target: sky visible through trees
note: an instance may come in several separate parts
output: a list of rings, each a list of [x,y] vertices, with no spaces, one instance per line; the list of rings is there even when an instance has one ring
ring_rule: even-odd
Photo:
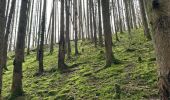
[[[52,19],[50,19],[52,11],[53,3],[52,5],[53,1],[54,0],[47,0],[47,7],[46,11],[47,9],[46,18],[47,19],[46,22],[47,22],[46,25],[47,30],[45,31],[50,31],[52,30],[48,30],[50,24],[50,20]],[[35,0],[34,3],[33,12],[33,16],[35,16],[38,14],[36,13],[38,9],[37,7],[38,3],[37,4],[38,0]],[[136,14],[139,14],[140,8],[139,10],[138,0],[134,0],[134,5],[136,9],[135,10]],[[17,22],[19,19],[19,17],[17,17],[14,21],[15,25],[16,23],[15,27],[13,27],[14,32],[17,32],[18,22]],[[21,0],[17,0],[16,2],[17,9],[15,9],[15,12],[18,12],[20,10],[20,6]],[[83,3],[82,1],[82,8],[85,8],[85,14],[83,11],[82,15],[83,14],[82,16],[87,13],[87,10],[85,5],[87,5],[87,1],[85,0],[84,1]],[[117,8],[116,10],[118,11],[118,10],[122,10],[122,12],[120,14],[123,16],[125,16],[125,13],[123,9],[125,9],[123,5],[120,9]],[[59,2],[57,3],[56,4],[56,5],[58,9],[56,11],[59,15],[60,13],[60,9],[59,11],[60,7],[60,2]],[[33,25],[36,21],[36,17],[33,17],[32,22],[34,23],[32,23]],[[56,16],[58,20],[55,21],[57,22],[55,23],[59,23],[60,17],[61,16]],[[33,36],[30,37],[32,37],[31,40],[31,44],[29,45],[33,45]],[[59,28],[58,24],[56,26],[56,31],[59,31],[58,26]],[[115,31],[114,27],[115,29],[115,27],[113,23],[112,28],[113,26],[112,30],[113,29],[112,31]],[[36,30],[33,28],[30,30],[29,31],[33,32]],[[19,13],[15,13],[15,16],[20,16],[19,15]],[[58,41],[58,36],[57,34],[56,37],[57,40],[55,41]],[[121,0],[120,3],[124,2]],[[14,44],[15,40],[14,42],[13,40],[13,46]],[[113,22],[114,23],[114,20],[112,20]],[[72,26],[71,26],[72,28],[74,27]],[[70,31],[73,32],[73,30]],[[112,15],[113,17],[113,12]],[[30,16],[31,18],[31,13]],[[10,4],[9,6],[11,6]],[[137,20],[139,20],[138,18]],[[71,37],[73,37],[72,35]],[[110,4],[111,6],[111,3]],[[96,5],[97,7],[97,4]],[[84,26],[85,28],[85,25]]]

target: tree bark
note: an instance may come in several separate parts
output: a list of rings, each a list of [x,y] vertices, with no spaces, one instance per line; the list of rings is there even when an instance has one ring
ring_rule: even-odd
[[[60,24],[60,37],[59,46],[58,61],[58,68],[61,72],[62,71],[66,69],[65,58],[65,45],[64,30],[64,2],[66,1],[62,0],[61,1],[61,9],[60,7],[61,11],[60,13],[62,14],[60,14],[61,18],[60,21],[61,19]]]
[[[75,43],[75,55],[78,55],[79,54],[78,47],[78,37],[77,24],[78,15],[77,10],[77,0],[74,0],[74,17],[75,21],[74,19],[75,22],[74,22],[75,36],[75,41],[74,39]]]
[[[38,18],[39,22],[38,21],[39,25],[38,28],[39,26],[38,33],[37,46],[37,53],[36,60],[40,61],[39,60],[39,51],[40,45],[39,47],[40,42],[39,44],[40,40],[40,36],[41,28],[41,24],[42,12],[42,8],[41,10],[42,5],[42,1],[40,0],[39,0],[38,4],[39,2],[39,20]]]
[[[143,0],[139,0],[140,9],[141,13],[142,21],[144,29],[144,33],[145,35],[148,40],[151,40],[151,37],[149,28],[146,15],[144,4],[144,1]]]
[[[93,27],[94,32],[93,30],[94,34],[93,33],[94,36],[94,43],[96,48],[97,46],[97,39],[96,26],[96,20],[95,15],[96,17],[96,13],[95,9],[97,8],[95,8],[93,0],[91,0],[91,5],[92,3],[91,7],[92,5],[92,11],[93,23],[94,29]]]
[[[17,41],[15,53],[15,59],[13,63],[14,65],[13,74],[12,89],[12,95],[15,96],[21,96],[23,94],[22,81],[22,76],[23,78],[22,71],[22,67],[24,52],[24,47],[25,41],[26,31],[27,21],[26,19],[28,18],[27,14],[28,8],[27,4],[28,6],[28,0],[23,0],[21,4],[20,17],[19,25],[18,30]]]
[[[157,61],[159,68],[158,70],[159,74],[159,82],[158,84],[159,86],[160,100],[169,100],[170,98],[170,23],[170,9],[169,4],[170,6],[170,1],[168,0],[147,0],[148,8],[149,8],[148,11],[149,18],[152,28],[153,33],[152,36],[154,42],[157,59]]]
[[[34,7],[34,0],[32,0],[32,9],[30,14],[31,14],[30,20],[30,24],[28,36],[28,41],[27,54],[28,56],[30,53],[30,46],[31,38],[32,26],[33,20],[32,22],[33,17]]]
[[[69,60],[71,57],[71,51],[70,38],[70,22],[69,24],[70,20],[70,0],[67,0],[65,1],[66,5],[66,50],[67,48],[66,52],[67,50],[67,56]]]
[[[102,48],[104,44],[103,43],[102,29],[102,25],[101,16],[101,0],[98,0],[98,12],[99,16],[98,14],[99,18],[98,17],[99,21],[99,27],[98,25],[99,33],[99,44]]]
[[[123,33],[122,22],[122,18],[121,15],[122,17],[121,13],[120,8],[121,10],[120,6],[120,2],[121,1],[117,0],[118,11],[119,17],[119,25],[120,33]]]
[[[5,18],[6,20],[5,15],[5,10],[6,6],[5,8],[6,2],[6,0],[1,0],[0,3],[0,41],[1,39],[0,46],[0,98],[1,100],[2,86],[2,81],[3,67],[2,63],[3,59],[3,43],[4,39],[5,27],[5,21],[6,23]]]
[[[55,21],[54,11],[54,7],[55,3],[54,5],[55,1],[56,0],[53,0],[53,4],[52,13],[52,30],[51,37],[50,50],[50,54],[52,54],[54,50],[54,34],[55,30],[54,32],[55,23],[54,21]]]
[[[44,66],[43,62],[44,56],[44,38],[45,34],[46,30],[45,32],[46,26],[45,28],[46,23],[45,19],[46,21],[46,0],[44,0],[43,11],[41,23],[42,28],[41,26],[41,33],[40,38],[41,36],[40,41],[39,54],[39,73],[43,73],[44,71]]]
[[[129,17],[129,13],[128,4],[129,0],[123,0],[125,5],[125,13],[126,17],[125,15],[126,19],[126,23],[129,36],[129,40],[131,41],[131,31]]]
[[[103,17],[104,31],[105,43],[106,57],[106,66],[110,67],[113,62],[114,58],[114,56],[112,50],[112,41],[111,26],[110,21],[109,6],[109,0],[102,0],[102,11],[103,15],[102,13]]]
[[[7,71],[7,53],[8,43],[8,39],[10,32],[10,28],[12,21],[12,17],[14,17],[14,13],[16,0],[12,0],[10,11],[8,17],[6,28],[6,30],[5,34],[6,32],[5,36],[3,46],[4,44],[3,53],[3,63],[2,64],[5,70],[6,69]]]

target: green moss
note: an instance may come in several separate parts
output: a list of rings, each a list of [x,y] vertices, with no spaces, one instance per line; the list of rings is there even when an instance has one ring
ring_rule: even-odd
[[[35,76],[35,74],[38,70],[38,64],[36,60],[36,52],[31,51],[31,54],[25,57],[25,61],[23,65],[23,88],[27,95],[24,96],[24,99],[28,98],[28,100],[40,100],[38,99],[47,100],[91,100],[95,99],[104,100],[117,100],[120,95],[121,100],[137,100],[146,99],[159,96],[157,94],[157,69],[155,63],[155,55],[153,49],[152,43],[148,41],[144,37],[142,28],[137,30],[133,30],[132,33],[133,37],[132,44],[129,48],[129,43],[128,34],[119,34],[120,42],[113,42],[114,43],[113,50],[116,59],[118,59],[122,62],[119,64],[113,64],[110,68],[105,68],[105,49],[100,47],[95,48],[93,43],[89,41],[79,41],[79,49],[81,54],[78,56],[74,56],[74,48],[72,51],[72,58],[66,61],[69,67],[70,72],[61,74],[57,68],[57,57],[58,49],[55,48],[54,52],[51,56],[48,49],[45,49],[44,64],[45,72],[40,76]],[[4,72],[3,89],[3,93],[4,99],[8,99],[10,92],[12,80],[12,72],[13,64],[12,66],[14,52],[11,52],[8,54],[9,58],[8,65],[9,71]],[[72,49],[74,46],[72,42]],[[115,41],[115,37],[112,38]],[[139,58],[141,59],[139,62]]]
[[[56,90],[52,90],[48,92],[48,95],[51,96],[55,96],[57,94]]]

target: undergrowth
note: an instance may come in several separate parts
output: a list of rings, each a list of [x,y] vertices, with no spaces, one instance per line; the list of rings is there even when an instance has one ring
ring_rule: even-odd
[[[44,65],[45,71],[41,76],[34,76],[38,69],[38,64],[36,60],[36,52],[31,52],[30,55],[25,57],[25,61],[23,65],[23,88],[25,92],[24,96],[16,98],[18,100],[115,100],[119,99],[124,100],[143,100],[157,97],[158,90],[157,89],[157,69],[155,63],[155,56],[152,45],[151,41],[147,41],[143,34],[143,29],[139,29],[132,32],[133,37],[131,46],[129,48],[129,41],[127,33],[119,33],[120,42],[116,42],[113,36],[113,51],[116,58],[122,62],[119,64],[113,64],[110,68],[105,68],[105,61],[104,48],[99,47],[95,48],[93,44],[89,41],[79,41],[79,50],[81,54],[78,56],[74,56],[74,45],[72,45],[72,58],[66,61],[69,67],[70,72],[64,73],[60,73],[57,68],[57,59],[58,49],[55,49],[54,53],[51,56],[48,49],[45,49]],[[9,99],[12,80],[12,73],[13,67],[12,63],[13,59],[13,53],[8,53],[8,67],[9,71],[5,71],[3,77],[3,95],[4,99]]]

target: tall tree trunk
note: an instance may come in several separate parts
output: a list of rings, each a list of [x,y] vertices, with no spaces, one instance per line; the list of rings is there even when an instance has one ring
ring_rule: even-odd
[[[125,5],[125,11],[126,23],[128,31],[129,37],[130,42],[131,40],[132,37],[131,36],[131,31],[129,17],[129,9],[128,4],[129,0],[123,0]]]
[[[86,9],[87,13],[87,36],[89,40],[90,38],[90,31],[89,18],[89,0],[87,0],[87,4],[85,5],[87,5]]]
[[[120,8],[121,10],[120,5],[120,0],[117,0],[118,11],[119,17],[119,25],[120,33],[123,33],[122,22],[122,18],[121,15],[122,17],[121,13]]]
[[[61,11],[60,13],[62,14],[60,14],[61,18],[60,25],[60,37],[59,46],[58,61],[58,68],[61,72],[62,71],[67,69],[65,62],[65,45],[64,30],[64,2],[66,1],[62,0],[61,1],[61,9],[60,7]]]
[[[91,41],[94,42],[93,27],[92,24],[93,23],[92,20],[92,4],[91,0],[89,0],[89,13],[90,17],[89,15],[90,19],[90,26],[89,24],[90,29]]]
[[[27,16],[28,6],[28,0],[23,0],[21,4],[20,17],[18,30],[17,41],[15,53],[15,58],[13,63],[14,65],[13,74],[12,89],[12,95],[15,96],[21,96],[23,94],[22,81],[22,76],[23,78],[22,71],[22,67],[24,52],[24,48],[25,40],[26,32],[27,20],[25,20],[29,17]]]
[[[40,74],[44,72],[43,57],[44,59],[44,38],[46,31],[45,32],[46,26],[45,28],[46,23],[45,18],[46,20],[46,0],[44,0],[43,11],[41,23],[42,28],[41,26],[41,30],[40,41],[39,54],[39,72]]]
[[[36,60],[40,61],[39,60],[39,52],[40,44],[39,46],[40,42],[39,44],[40,40],[40,36],[41,28],[41,24],[42,12],[42,8],[41,10],[42,6],[42,2],[43,1],[39,0],[39,20],[38,18],[39,22],[39,24],[38,28],[39,26],[38,33],[37,46],[37,53]]]
[[[66,50],[67,48],[66,52],[67,50],[67,56],[69,60],[71,57],[71,51],[70,38],[70,22],[69,24],[70,20],[70,14],[69,16],[70,12],[70,0],[66,0],[65,2],[66,8],[65,6],[66,10]]]
[[[118,29],[120,29],[121,32],[121,28],[120,27],[121,27],[120,24],[121,22],[120,22],[120,19],[118,20],[118,13],[117,13],[117,10],[115,5],[116,5],[116,2],[115,2],[112,0],[112,6],[113,6],[113,20],[114,20],[114,26],[115,26],[115,37],[116,37],[116,41],[120,41],[118,36]],[[118,24],[118,25],[117,24]],[[122,32],[121,33],[122,33]]]
[[[131,1],[133,0],[126,0],[128,4],[129,17],[130,27],[132,29],[134,29],[133,22],[133,18],[132,15],[133,17],[132,12],[132,5],[131,7],[132,3]]]
[[[95,9],[97,8],[95,8],[93,0],[91,0],[92,8],[92,14],[93,20],[94,30],[93,28],[94,32],[94,43],[96,48],[97,46],[97,40],[96,27],[96,19],[95,16],[96,16],[95,12],[96,14]]]
[[[99,18],[98,17],[99,21],[99,27],[98,25],[99,33],[99,44],[102,48],[103,44],[103,39],[102,32],[102,28],[101,15],[101,0],[98,0],[98,12],[99,16],[98,14]]]
[[[129,1],[131,2],[132,10],[133,22],[135,29],[137,29],[136,14],[135,11],[135,5],[134,0]]]
[[[12,21],[12,17],[14,17],[13,13],[14,14],[16,0],[12,0],[12,1],[11,5],[12,3],[8,17],[6,28],[6,32],[4,33],[6,33],[5,36],[3,46],[4,44],[3,53],[3,60],[2,64],[5,69],[7,70],[7,53],[8,43],[8,39],[10,32],[10,28]]]
[[[31,6],[32,9],[30,14],[31,14],[30,20],[30,24],[28,36],[28,41],[27,54],[28,56],[30,53],[30,46],[31,38],[32,26],[33,20],[32,22],[33,17],[34,7],[34,0],[32,0],[32,8]],[[33,38],[34,38],[34,37],[33,36]]]
[[[142,21],[144,29],[144,33],[145,35],[148,40],[151,40],[151,37],[149,28],[146,15],[144,4],[144,1],[143,0],[139,0],[140,9],[141,13]]]
[[[1,39],[0,46],[0,98],[1,100],[2,86],[2,81],[3,67],[2,63],[3,59],[3,43],[4,39],[5,27],[5,22],[6,24],[5,19],[6,19],[5,16],[5,10],[6,6],[5,8],[6,2],[6,0],[1,0],[0,3],[0,41]]]
[[[75,55],[78,55],[79,54],[78,49],[78,37],[77,24],[78,15],[77,10],[77,0],[74,0],[74,17],[75,21],[74,19],[75,22],[74,22],[75,36],[75,41],[74,39],[75,43]]]
[[[170,23],[170,9],[169,4],[170,6],[170,1],[168,0],[147,0],[148,8],[148,13],[149,17],[153,32],[153,34],[152,34],[155,47],[156,54],[157,58],[157,62],[159,67],[158,69],[159,73],[159,84],[160,100],[169,100],[170,98]],[[151,9],[153,10],[150,10]]]
[[[54,10],[55,0],[53,0],[53,4],[52,13],[52,30],[51,37],[50,50],[51,55],[52,54],[54,50],[54,32],[55,24],[54,20],[55,22]]]
[[[106,66],[110,67],[113,62],[114,58],[114,56],[112,50],[112,41],[111,26],[110,21],[109,6],[109,0],[102,0],[102,9],[103,21],[104,31],[105,43],[106,57]]]
[[[83,11],[84,13],[83,8],[84,7],[86,6],[82,6],[83,0],[80,0],[79,5],[80,13],[80,17],[81,21],[80,19],[81,32],[82,40],[84,41],[85,40],[84,33],[83,28],[84,30],[83,23]]]

